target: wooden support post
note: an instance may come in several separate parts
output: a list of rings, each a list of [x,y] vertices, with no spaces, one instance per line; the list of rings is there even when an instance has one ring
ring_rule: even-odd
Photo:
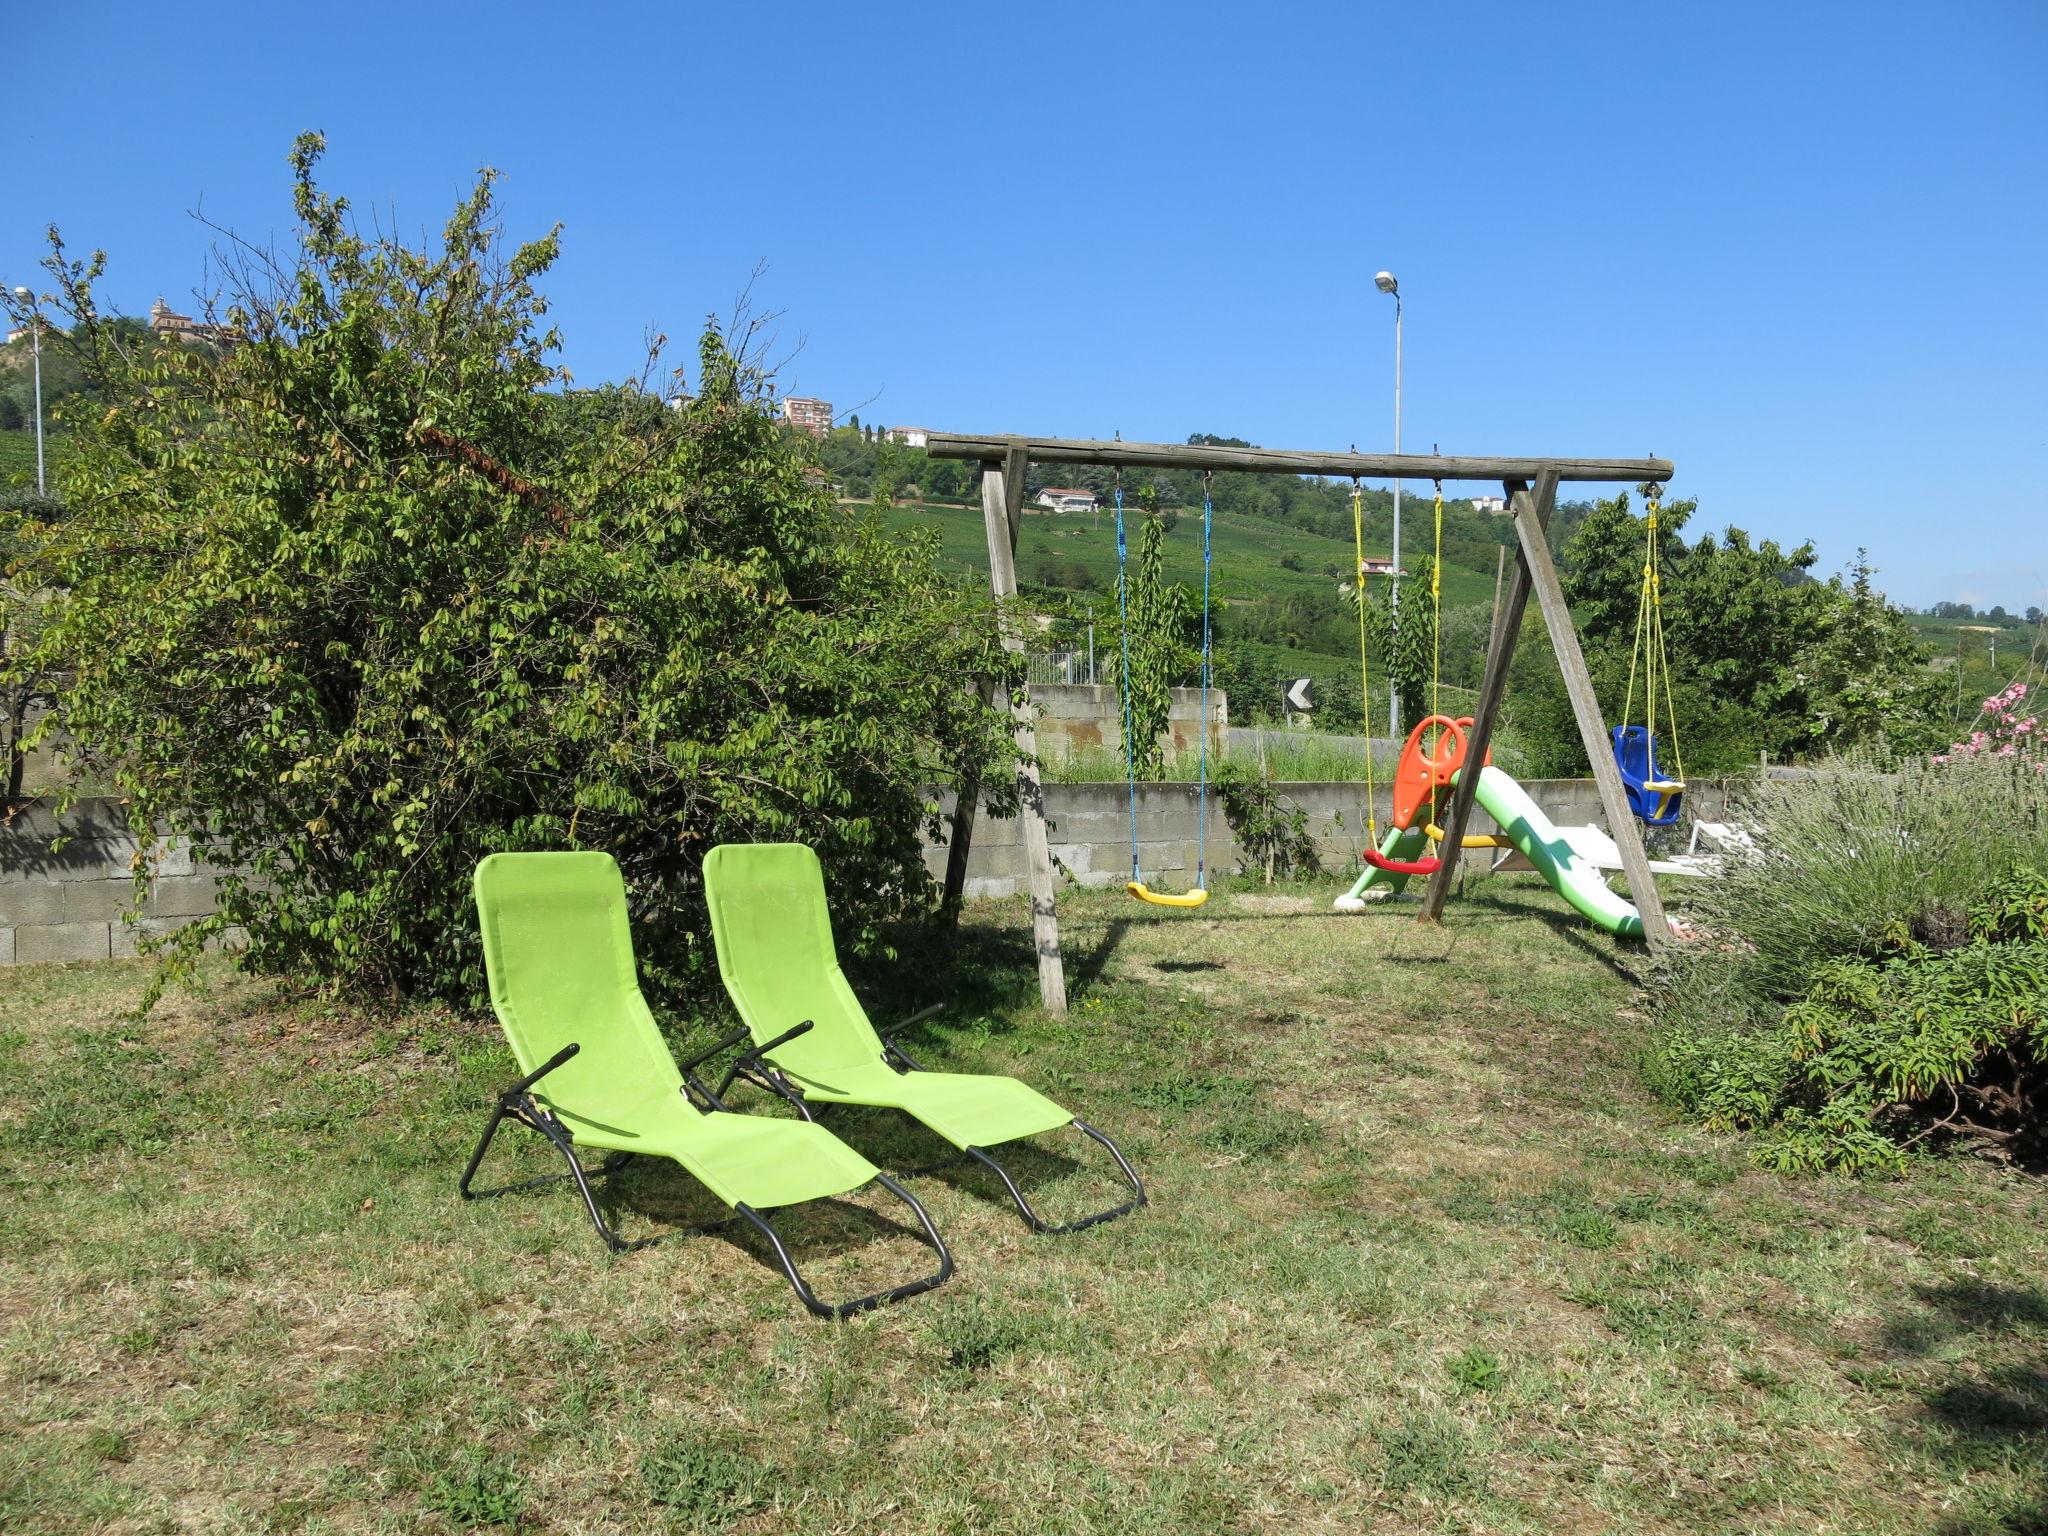
[[[964,902],[967,872],[982,783],[978,771],[971,771],[958,789],[947,838],[948,858],[942,893],[941,912],[949,923],[955,921]],[[978,680],[972,685],[976,698],[986,703],[993,703],[989,687]]]
[[[1641,829],[1629,805],[1603,717],[1543,529],[1526,503],[1516,511],[1516,526],[1523,559],[1544,618],[1613,837],[1619,847],[1630,894],[1643,921],[1645,941],[1654,952],[1670,943],[1670,931],[1644,846]]]
[[[1036,753],[1034,711],[1026,698],[1013,704],[1020,814],[1028,870],[1033,932],[1043,1006],[1056,1015],[1066,1013],[1067,999],[1054,893],[1055,887]],[[1015,540],[1022,509],[1027,455],[1022,447],[1011,447],[999,472],[993,463],[983,463],[982,495],[992,591],[999,603],[1016,595]],[[1025,650],[1024,638],[1006,623],[1001,634],[1004,648],[1017,654]]]
[[[1459,775],[1443,825],[1444,836],[1436,851],[1440,863],[1428,886],[1420,921],[1439,923],[1452,888],[1478,782],[1478,765],[1483,765],[1505,689],[1531,587],[1528,561],[1520,555],[1505,604],[1496,600],[1480,697],[1466,740],[1466,770]],[[1503,482],[1520,527],[1525,503],[1538,536],[1542,537],[1553,508],[1558,480],[1554,472],[1540,472],[1533,495],[1524,481]]]

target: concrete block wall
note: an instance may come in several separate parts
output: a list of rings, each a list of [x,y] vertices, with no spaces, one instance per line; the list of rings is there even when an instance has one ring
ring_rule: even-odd
[[[1037,713],[1037,739],[1040,756],[1055,757],[1082,748],[1119,748],[1122,739],[1121,700],[1116,687],[1106,684],[1033,684],[1029,691]],[[1177,688],[1170,690],[1168,735],[1172,752],[1193,752],[1198,745],[1202,718],[1201,689]],[[1212,688],[1208,694],[1211,750],[1218,750],[1228,725],[1228,702],[1223,690]]]
[[[85,800],[60,821],[45,807],[29,806],[0,828],[0,965],[131,957],[144,936],[168,931],[213,911],[217,884],[184,846],[164,850],[148,901],[135,922],[120,920],[132,897],[131,872],[139,848],[117,800]],[[1137,829],[1140,869],[1147,882],[1170,891],[1192,885],[1199,855],[1214,875],[1234,872],[1239,854],[1219,799],[1210,795],[1206,848],[1199,843],[1196,797],[1192,783],[1150,783],[1137,788]],[[1048,784],[1044,791],[1053,859],[1077,884],[1094,887],[1117,885],[1129,878],[1131,818],[1124,785],[1119,783]],[[1363,785],[1343,783],[1279,783],[1280,798],[1303,809],[1326,872],[1346,880],[1354,876],[1364,835]],[[1020,822],[977,817],[965,891],[970,899],[1009,896],[1028,889]],[[1605,824],[1591,780],[1523,781],[1533,797],[1558,824]],[[1694,813],[1714,820],[1725,816],[1726,788],[1700,782],[1687,791]],[[944,877],[948,851],[936,843],[926,849],[925,861],[935,880]],[[1381,786],[1377,815],[1383,827],[1390,811],[1386,790]],[[1494,831],[1491,821],[1475,810],[1473,831]]]
[[[1115,783],[1046,784],[1044,794],[1053,858],[1079,885],[1116,885],[1129,878],[1131,821],[1124,785]],[[1140,866],[1147,883],[1176,890],[1193,883],[1197,848],[1196,795],[1193,783],[1154,783],[1137,786],[1137,818]],[[1353,878],[1365,838],[1364,786],[1358,783],[1280,783],[1273,786],[1281,799],[1306,811],[1308,830],[1327,873]],[[1019,821],[978,817],[969,854],[966,894],[969,899],[1009,896],[1028,889]],[[1558,825],[1607,825],[1593,780],[1522,780],[1531,796]],[[1229,824],[1212,789],[1208,817],[1207,866],[1211,873],[1234,873],[1239,856]],[[1699,784],[1687,790],[1694,813],[1711,820],[1725,818],[1727,793],[1719,785]],[[946,870],[947,849],[935,845],[926,850],[927,869],[941,881]],[[1383,830],[1391,814],[1390,791],[1383,785],[1378,788],[1376,820]],[[1476,806],[1470,830],[1475,834],[1499,830]]]
[[[1124,784],[1088,783],[1045,786],[1050,850],[1055,863],[1080,885],[1096,887],[1120,884],[1130,878],[1132,818]],[[1168,890],[1192,885],[1203,847],[1192,784],[1150,784],[1138,786],[1136,820],[1141,870],[1147,882]],[[965,894],[970,899],[1008,895],[1028,888],[1020,820],[978,816],[971,845]],[[1206,861],[1210,872],[1229,871],[1234,865],[1234,844],[1220,804],[1211,796],[1207,821]],[[926,849],[926,864],[936,880],[943,880],[948,858],[946,847],[934,844]],[[953,801],[947,796],[944,806],[949,817]]]
[[[162,850],[150,894],[135,922],[121,921],[133,898],[132,873],[140,850],[119,801],[88,798],[60,820],[47,806],[30,805],[0,827],[0,965],[115,958],[134,955],[144,935],[166,932],[213,911],[217,887],[214,877],[196,867],[189,848],[179,843]]]

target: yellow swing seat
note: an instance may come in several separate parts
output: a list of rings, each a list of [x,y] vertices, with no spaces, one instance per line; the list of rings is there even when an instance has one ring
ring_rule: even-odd
[[[1461,849],[1499,849],[1513,846],[1508,840],[1497,834],[1466,834],[1461,839]],[[1430,840],[1441,843],[1446,835],[1442,827],[1430,822],[1424,829]]]
[[[1205,904],[1209,894],[1205,888],[1197,887],[1183,893],[1174,894],[1151,891],[1145,883],[1138,881],[1129,881],[1125,888],[1128,894],[1150,904],[1172,908],[1191,909]]]
[[[1673,798],[1685,792],[1686,786],[1682,780],[1662,779],[1652,779],[1644,781],[1642,788],[1646,793],[1655,794],[1658,798],[1652,821],[1660,821],[1667,816]]]

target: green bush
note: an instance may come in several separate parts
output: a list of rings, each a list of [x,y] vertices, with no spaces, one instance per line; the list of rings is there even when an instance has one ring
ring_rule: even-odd
[[[761,375],[712,328],[702,342],[695,399],[672,411],[653,390],[563,392],[537,282],[556,256],[554,235],[508,251],[496,230],[487,175],[429,250],[356,234],[344,203],[316,187],[317,137],[295,149],[298,250],[247,262],[226,321],[247,338],[220,356],[109,345],[93,297],[103,259],[50,258],[76,346],[96,373],[107,410],[74,429],[64,488],[71,515],[20,556],[56,594],[34,648],[8,663],[68,678],[49,723],[127,798],[147,854],[160,833],[194,836],[221,874],[218,913],[175,936],[174,960],[239,927],[255,966],[333,985],[470,1002],[482,992],[468,880],[476,859],[498,849],[600,848],[616,855],[632,889],[648,977],[673,996],[703,984],[709,974],[698,870],[718,841],[792,839],[814,844],[831,870],[841,939],[854,953],[880,944],[883,921],[928,896],[919,830],[936,826],[933,788],[973,771],[998,786],[1012,750],[1004,701],[987,704],[965,680],[1010,678],[985,598],[939,580],[932,541],[899,541],[806,483],[804,448],[770,418]]]
[[[1215,769],[1215,788],[1239,849],[1241,873],[1258,874],[1268,886],[1277,878],[1308,878],[1320,873],[1320,859],[1308,826],[1307,813],[1297,804],[1284,800],[1276,791],[1273,781],[1252,766],[1225,758]]]
[[[1967,914],[2014,867],[2048,871],[2048,780],[2020,760],[1984,757],[1910,764],[1885,774],[1856,759],[1834,759],[1795,778],[1760,780],[1745,786],[1738,813],[1764,851],[1760,860],[1734,863],[1720,878],[1689,886],[1687,918],[1705,933],[1704,942],[1675,951],[1657,980],[1661,1017],[1696,1034],[1773,1025],[1784,1008],[1805,994],[1830,960],[1895,954],[1904,940],[1961,932]]]
[[[2048,865],[2015,863],[1987,882],[1962,914],[1931,900],[1908,922],[1885,924],[1869,948],[1819,961],[1806,988],[1766,1028],[1674,1027],[1653,1053],[1653,1073],[1660,1090],[1716,1128],[1758,1130],[1757,1162],[1783,1170],[1897,1171],[1911,1147],[1937,1134],[2036,1155],[2043,1146],[2040,1095],[2048,1089]]]

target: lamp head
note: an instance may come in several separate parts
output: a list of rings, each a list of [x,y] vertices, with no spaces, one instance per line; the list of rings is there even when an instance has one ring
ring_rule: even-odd
[[[1381,292],[1392,295],[1398,294],[1398,283],[1394,274],[1390,271],[1382,270],[1375,275],[1375,284]]]
[[[32,297],[31,292],[26,286],[16,286],[13,290],[14,296],[20,300],[27,301]]]

